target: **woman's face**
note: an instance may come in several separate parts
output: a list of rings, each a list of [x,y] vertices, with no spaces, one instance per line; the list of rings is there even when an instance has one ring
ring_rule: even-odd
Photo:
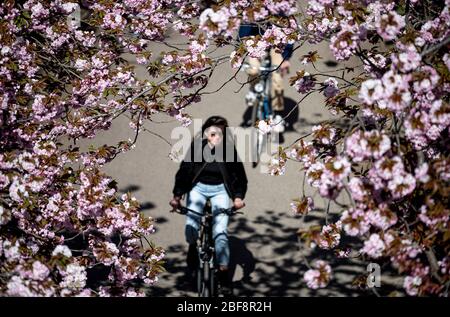
[[[208,128],[205,131],[206,136],[209,143],[215,146],[218,145],[222,141],[223,137],[223,133],[221,128],[216,126],[212,126]]]

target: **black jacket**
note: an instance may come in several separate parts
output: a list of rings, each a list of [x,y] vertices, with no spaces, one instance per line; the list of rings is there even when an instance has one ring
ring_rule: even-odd
[[[200,174],[202,168],[206,163],[203,157],[203,149],[207,142],[204,138],[201,143],[199,141],[195,147],[193,141],[185,158],[182,162],[178,171],[175,177],[175,184],[173,190],[173,194],[177,196],[181,196],[191,190],[197,182],[196,180]],[[224,149],[223,154],[224,160],[218,164],[224,179],[224,184],[228,194],[232,199],[239,198],[244,199],[247,189],[247,179],[243,163],[239,161],[236,149],[233,147],[233,159],[227,159],[226,148]]]

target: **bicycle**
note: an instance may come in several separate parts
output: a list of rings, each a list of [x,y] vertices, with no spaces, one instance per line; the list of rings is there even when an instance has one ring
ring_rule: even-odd
[[[271,93],[271,87],[272,79],[271,81],[272,72],[278,67],[273,67],[271,61],[270,52],[266,50],[259,68],[260,73],[258,77],[260,81],[254,85],[254,91],[255,95],[254,98],[246,97],[247,106],[252,106],[251,125],[252,127],[256,127],[257,123],[261,120],[273,120],[273,112],[271,102],[272,98]],[[258,129],[255,129],[256,137],[256,160],[252,163],[253,169],[257,166],[260,160],[263,149],[266,145],[267,139],[264,133]],[[243,67],[244,70],[253,67],[249,64],[244,62]],[[254,133],[252,133],[252,142],[254,137]]]
[[[215,245],[212,231],[213,221],[213,216],[209,198],[206,202],[204,209],[204,215],[196,211],[183,206],[181,206],[176,209],[171,210],[171,212],[176,212],[184,215],[190,212],[199,216],[202,217],[198,246],[199,266],[197,270],[197,291],[199,297],[218,297],[218,285],[216,275],[218,269],[215,257]],[[233,207],[226,209],[220,209],[217,214],[224,213],[230,216],[243,213],[239,212]]]

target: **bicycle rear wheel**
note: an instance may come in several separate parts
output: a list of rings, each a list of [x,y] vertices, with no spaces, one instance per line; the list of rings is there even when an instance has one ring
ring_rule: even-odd
[[[219,287],[218,286],[218,282],[216,274],[216,270],[213,268],[210,273],[210,283],[211,297],[217,297],[218,295],[218,291]]]

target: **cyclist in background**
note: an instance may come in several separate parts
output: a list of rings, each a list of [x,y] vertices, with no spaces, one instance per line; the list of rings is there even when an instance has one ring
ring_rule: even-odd
[[[284,99],[283,76],[289,72],[290,63],[289,62],[293,52],[293,45],[288,43],[282,53],[278,53],[273,47],[270,51],[270,55],[272,67],[276,67],[280,66],[276,71],[272,72],[271,79],[271,103],[274,114],[274,123],[282,122],[275,126],[275,132],[281,133],[284,132],[284,121],[282,120],[284,109]],[[257,82],[256,78],[257,78],[260,72],[259,70],[261,63],[260,59],[249,57],[248,63],[251,66],[245,70],[249,76],[248,80],[250,83],[250,89],[246,96],[246,101],[250,106],[256,99],[256,95],[254,91],[254,86]],[[238,40],[244,40],[247,38],[258,35],[263,35],[265,31],[253,23],[242,23],[239,29]]]
[[[227,141],[226,130],[228,124],[225,118],[218,116],[209,117],[202,127],[202,137],[200,142],[193,142],[175,177],[175,184],[173,190],[173,197],[169,204],[174,208],[179,208],[183,194],[187,194],[186,207],[202,214],[207,199],[210,199],[213,217],[213,237],[215,242],[216,258],[219,270],[218,275],[219,284],[224,292],[231,292],[231,283],[228,270],[230,255],[227,230],[229,216],[224,213],[217,214],[218,210],[231,208],[230,197],[235,208],[239,209],[245,207],[244,200],[247,189],[247,178],[243,164],[239,159],[233,143]],[[198,260],[197,243],[201,221],[201,217],[192,213],[187,213],[185,236],[189,246],[187,259],[188,269],[191,273],[196,271],[199,264]],[[233,151],[233,155],[227,155],[227,151]]]

